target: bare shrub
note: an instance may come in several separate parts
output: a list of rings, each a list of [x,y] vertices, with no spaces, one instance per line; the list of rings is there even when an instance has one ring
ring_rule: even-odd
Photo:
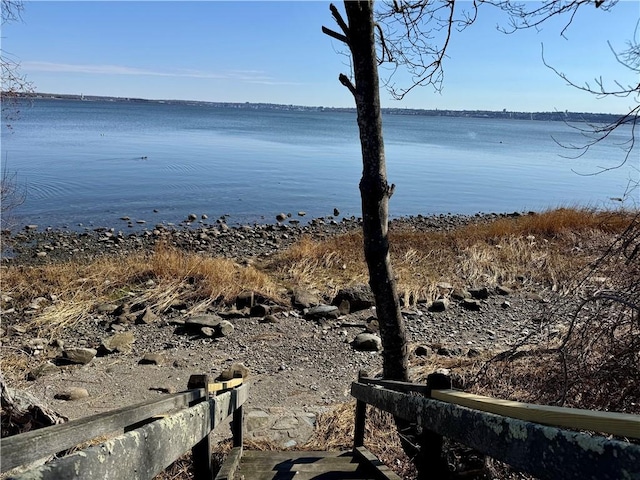
[[[500,354],[487,364],[475,386],[478,391],[499,392],[499,396],[540,403],[599,410],[612,410],[631,413],[640,413],[640,215],[636,215],[625,230],[621,233],[598,259],[583,269],[575,276],[568,295],[560,296],[548,306],[542,318],[539,330],[511,350]]]
[[[25,185],[19,182],[17,172],[9,171],[5,160],[0,179],[0,229],[7,229],[13,227],[12,213],[16,208],[23,204],[26,198],[27,189]]]

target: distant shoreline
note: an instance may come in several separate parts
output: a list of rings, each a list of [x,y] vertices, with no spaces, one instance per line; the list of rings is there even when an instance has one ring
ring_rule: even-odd
[[[415,109],[407,108],[383,108],[382,113],[389,115],[400,115],[442,117],[489,118],[516,120],[528,120],[578,122],[609,124],[618,121],[622,114],[578,112],[521,112],[504,110],[500,111],[480,110]],[[236,102],[219,102],[169,99],[165,100],[148,99],[128,97],[119,97],[88,95],[45,93],[24,93],[16,95],[16,98],[79,101],[103,101],[133,103],[140,103],[206,106],[249,110],[254,109],[261,109],[291,111],[330,112],[337,112],[356,113],[355,108],[344,107],[306,106],[264,103]],[[4,91],[1,97],[5,97]]]

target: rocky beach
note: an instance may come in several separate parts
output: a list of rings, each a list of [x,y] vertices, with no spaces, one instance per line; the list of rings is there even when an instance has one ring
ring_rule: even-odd
[[[315,416],[333,405],[350,401],[349,386],[361,368],[377,374],[381,367],[380,343],[372,296],[365,285],[343,286],[332,299],[299,287],[287,292],[288,301],[277,303],[252,292],[243,292],[231,306],[210,308],[198,315],[187,314],[190,306],[179,302],[162,313],[132,297],[126,301],[96,303],[91,313],[68,327],[40,336],[44,329],[28,328],[30,318],[57,301],[55,294],[36,298],[23,309],[13,305],[11,285],[2,286],[2,345],[5,376],[10,386],[24,389],[67,418],[76,418],[132,404],[185,388],[190,374],[206,373],[216,378],[226,370],[239,370],[252,383],[248,417],[249,439],[274,441],[284,446],[296,446],[310,437]],[[3,237],[3,247],[11,254],[3,259],[4,264],[29,266],[71,260],[91,260],[103,255],[125,256],[131,252],[152,249],[160,241],[185,250],[208,256],[223,256],[241,264],[258,262],[280,252],[304,236],[320,240],[360,228],[360,219],[321,218],[302,224],[291,216],[283,215],[276,224],[228,227],[224,217],[209,225],[191,216],[179,227],[161,225],[126,235],[114,228],[98,228],[81,232],[42,230],[29,225],[20,233]],[[458,289],[445,282],[438,284],[443,301],[420,301],[403,309],[411,346],[412,363],[417,371],[449,364],[455,358],[472,361],[506,348],[536,329],[536,317],[545,299],[540,293],[499,288]],[[494,214],[470,216],[419,216],[391,221],[391,230],[446,231],[474,222],[484,222],[507,216]]]

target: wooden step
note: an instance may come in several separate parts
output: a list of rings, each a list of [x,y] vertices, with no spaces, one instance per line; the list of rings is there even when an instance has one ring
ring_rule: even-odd
[[[311,480],[315,479],[330,480],[337,480],[342,479],[355,480],[360,479],[365,480],[373,478],[369,472],[354,458],[352,452],[309,452],[287,451],[282,452],[268,451],[244,451],[237,473],[238,477],[242,476],[246,480]]]

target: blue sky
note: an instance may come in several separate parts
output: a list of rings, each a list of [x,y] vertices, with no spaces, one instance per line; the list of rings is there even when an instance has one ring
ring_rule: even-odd
[[[251,2],[183,1],[84,1],[66,2],[42,1],[26,2],[22,22],[2,26],[2,49],[20,60],[24,72],[40,92],[170,99],[336,106],[353,106],[353,98],[337,80],[338,74],[350,72],[343,45],[321,33],[321,25],[337,29],[330,14],[328,1]],[[480,9],[477,23],[454,35],[446,62],[443,92],[435,94],[431,87],[417,88],[399,103],[383,90],[382,101],[384,107],[534,111],[560,110],[621,113],[637,103],[638,98],[600,99],[569,87],[542,63],[542,43],[547,61],[580,85],[601,76],[606,85],[638,83],[637,75],[617,63],[606,41],[620,51],[633,36],[640,13],[640,1],[623,0],[608,13],[593,7],[581,9],[563,38],[559,35],[564,23],[550,22],[540,31],[522,31],[508,36],[495,30],[496,23],[506,24],[504,15],[487,5]]]

